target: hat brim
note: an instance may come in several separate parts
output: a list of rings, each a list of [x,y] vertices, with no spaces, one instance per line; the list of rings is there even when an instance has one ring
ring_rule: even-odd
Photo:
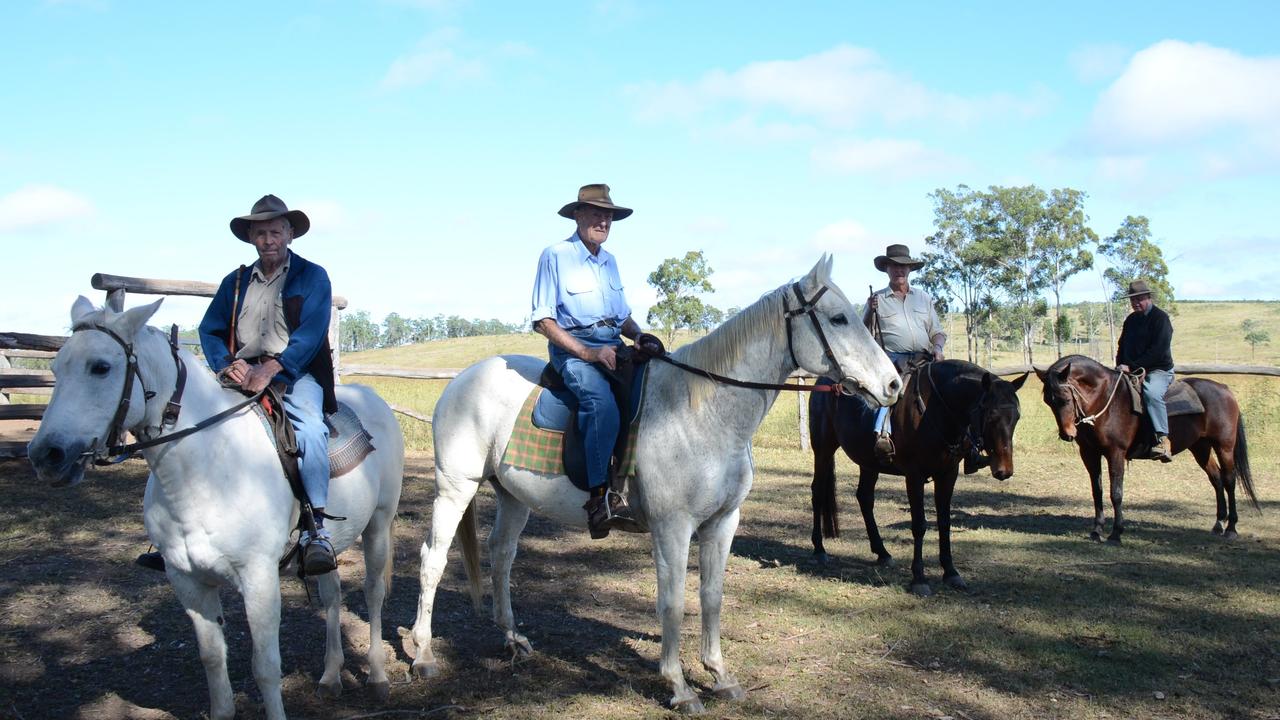
[[[1153,294],[1151,290],[1146,290],[1140,292],[1130,293],[1123,296],[1123,298],[1128,299],[1136,297],[1149,296]]]
[[[574,214],[582,205],[589,205],[613,211],[613,220],[617,221],[627,218],[633,213],[632,209],[601,202],[585,201],[576,201],[565,205],[559,211],[559,215],[568,219],[574,219]]]
[[[245,242],[250,242],[248,234],[249,227],[252,222],[260,222],[272,220],[281,217],[287,217],[293,229],[293,235],[295,239],[305,234],[309,229],[310,225],[309,218],[300,210],[273,211],[237,217],[230,221],[231,232],[239,239]]]
[[[885,272],[888,264],[891,263],[905,266],[913,270],[923,267],[924,261],[908,257],[891,257],[882,255],[874,258],[874,264],[877,270]]]

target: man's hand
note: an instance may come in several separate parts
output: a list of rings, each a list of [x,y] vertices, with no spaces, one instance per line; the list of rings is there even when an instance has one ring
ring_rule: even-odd
[[[588,362],[598,363],[604,366],[610,370],[616,370],[616,351],[614,346],[610,345],[596,347],[586,347],[586,356],[582,359]]]
[[[244,359],[237,359],[230,365],[225,368],[221,373],[225,377],[237,384],[243,384],[244,380],[249,376],[250,366]]]
[[[933,345],[933,355],[935,361],[940,361],[944,360],[943,346],[939,345]]]
[[[248,392],[255,394],[262,391],[282,369],[281,363],[274,359],[270,359],[256,366],[251,366],[246,378],[241,381],[241,387]]]
[[[1124,364],[1120,364],[1116,366],[1117,370],[1123,373],[1129,373],[1130,369],[1128,365]]]
[[[869,296],[866,304],[870,311],[871,312],[876,312],[878,309],[879,298],[878,294],[873,294]]]
[[[654,335],[647,333],[640,333],[635,339],[635,345],[644,354],[655,357],[662,356],[666,354],[665,346],[659,338]]]

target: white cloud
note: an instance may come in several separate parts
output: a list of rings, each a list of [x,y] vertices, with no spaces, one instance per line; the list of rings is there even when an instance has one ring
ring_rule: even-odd
[[[1079,80],[1086,83],[1093,83],[1117,77],[1124,68],[1131,50],[1120,45],[1108,44],[1089,45],[1079,48],[1070,55],[1069,62]]]
[[[380,82],[380,87],[386,90],[396,90],[441,80],[449,82],[479,78],[487,75],[487,63],[482,60],[463,56],[454,48],[462,35],[455,29],[447,28],[432,32],[421,40],[413,51],[394,60]]]
[[[1280,94],[1274,91],[1280,84],[1280,57],[1247,57],[1233,51],[1199,43],[1165,40],[1135,54],[1122,74],[1102,94],[1092,114],[1086,138],[1102,151],[1136,152],[1165,147],[1177,147],[1201,141],[1222,131],[1274,133],[1280,122]]]
[[[869,174],[874,173],[897,179],[957,171],[965,163],[943,152],[928,147],[919,141],[878,138],[867,140],[843,140],[814,148],[811,155],[812,160],[817,167],[833,172],[852,174]]]
[[[93,205],[81,195],[51,185],[28,185],[0,198],[0,233],[21,230],[46,229],[91,216],[94,212]]]

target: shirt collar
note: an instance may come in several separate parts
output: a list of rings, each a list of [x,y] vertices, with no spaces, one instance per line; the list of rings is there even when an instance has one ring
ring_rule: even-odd
[[[580,262],[595,262],[603,266],[609,264],[613,256],[602,246],[600,247],[597,255],[592,255],[587,248],[576,231],[567,241],[575,244],[577,251],[577,255]]]
[[[252,278],[264,283],[271,282],[261,270],[260,260],[253,263],[252,270]],[[286,259],[283,265],[279,268],[275,278],[287,276],[292,258],[292,251],[289,251]]]

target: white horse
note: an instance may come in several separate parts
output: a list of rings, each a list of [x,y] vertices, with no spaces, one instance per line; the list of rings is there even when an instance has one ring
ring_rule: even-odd
[[[279,561],[298,516],[298,508],[272,442],[258,414],[247,407],[195,433],[141,451],[151,470],[144,497],[144,522],[150,538],[162,551],[171,585],[193,623],[209,687],[212,719],[234,717],[233,693],[227,670],[219,586],[234,586],[243,597],[253,642],[253,670],[269,719],[284,718],[279,647],[280,597]],[[201,359],[172,347],[165,333],[145,325],[161,301],[119,313],[116,308],[97,310],[83,296],[72,306],[73,333],[54,360],[55,391],[28,453],[39,478],[58,488],[81,482],[87,462],[104,451],[103,439],[115,435],[114,423],[143,440],[183,430],[234,407],[244,396],[222,388]],[[326,511],[348,519],[328,522],[336,552],[347,549],[361,534],[366,566],[365,593],[370,617],[369,684],[380,697],[388,696],[380,610],[391,583],[391,529],[401,489],[404,439],[390,408],[369,387],[339,386],[337,397],[359,415],[376,448],[356,469],[332,481]],[[344,661],[339,623],[340,586],[337,570],[318,577],[327,619],[326,648],[320,691],[336,696],[341,690],[340,672]],[[178,382],[178,357],[187,370],[181,413],[175,427],[161,429],[162,413]],[[126,381],[131,372],[129,355],[136,356],[136,382]],[[113,418],[128,387],[124,417]]]
[[[739,518],[739,508],[753,480],[752,436],[777,397],[777,391],[717,384],[661,362],[650,361],[637,441],[637,474],[630,486],[629,501],[651,531],[658,584],[657,608],[663,622],[660,673],[673,687],[672,708],[699,713],[704,707],[685,682],[678,654],[690,536],[699,535],[702,627],[701,661],[714,678],[713,693],[734,700],[745,695],[722,659],[719,628],[724,571]],[[497,356],[472,365],[448,385],[437,404],[433,421],[437,487],[431,530],[421,549],[421,594],[415,626],[405,640],[417,676],[430,677],[439,671],[430,646],[434,596],[446,563],[447,552],[461,519],[463,547],[473,599],[480,600],[473,500],[482,480],[493,480],[498,508],[489,540],[495,620],[513,654],[532,652],[527,638],[517,632],[510,601],[509,576],[518,541],[531,509],[566,524],[586,528],[585,494],[562,477],[543,475],[501,463],[519,411],[533,388],[546,361],[528,356]],[[704,338],[673,353],[679,361],[740,380],[781,384],[797,368],[837,378],[875,402],[890,405],[900,393],[899,375],[856,316],[853,306],[830,279],[830,258],[823,258],[806,277],[769,293]]]

